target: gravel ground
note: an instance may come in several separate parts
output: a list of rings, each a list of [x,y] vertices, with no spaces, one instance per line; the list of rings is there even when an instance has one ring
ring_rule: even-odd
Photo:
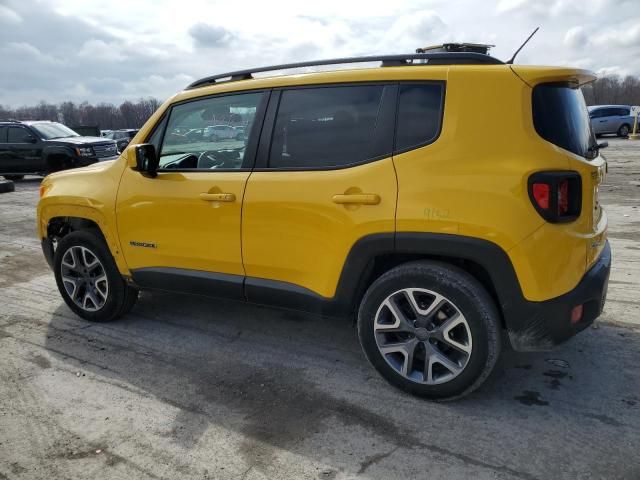
[[[492,376],[480,390],[460,402],[437,404],[415,399],[388,386],[366,362],[357,342],[355,329],[348,322],[226,302],[161,293],[144,293],[131,315],[107,325],[89,324],[76,318],[62,302],[35,237],[35,209],[39,180],[35,178],[16,183],[16,193],[0,194],[0,479],[261,479],[268,478],[329,479],[361,478],[534,479],[640,479],[640,295],[640,142],[609,139],[609,174],[600,194],[608,212],[614,260],[606,309],[598,324],[550,353],[505,353]]]

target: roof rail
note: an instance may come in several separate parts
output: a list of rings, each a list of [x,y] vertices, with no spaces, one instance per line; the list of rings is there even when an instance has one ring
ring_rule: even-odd
[[[382,67],[394,66],[417,65],[490,64],[504,64],[499,59],[482,53],[466,52],[434,52],[432,53],[419,53],[399,55],[384,55],[372,56],[350,57],[311,61],[276,65],[251,69],[241,70],[205,77],[190,84],[186,89],[192,89],[223,82],[251,79],[255,73],[317,66],[375,62],[381,62]]]
[[[13,123],[21,123],[21,121],[20,120],[12,119],[0,119],[0,122]]]

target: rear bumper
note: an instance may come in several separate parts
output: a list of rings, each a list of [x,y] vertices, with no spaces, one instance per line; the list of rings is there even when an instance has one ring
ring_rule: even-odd
[[[519,305],[518,312],[511,312],[514,318],[516,313],[518,318],[509,323],[509,335],[513,348],[518,351],[547,350],[558,344],[563,342],[587,327],[600,315],[605,303],[611,264],[611,253],[610,246],[607,240],[606,245],[597,261],[589,270],[575,288],[565,294],[550,300],[541,302],[532,302],[524,301]],[[571,313],[574,307],[583,304],[582,318],[575,324],[571,324]]]

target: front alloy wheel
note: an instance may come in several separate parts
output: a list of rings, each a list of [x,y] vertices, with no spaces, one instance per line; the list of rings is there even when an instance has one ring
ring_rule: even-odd
[[[68,296],[79,307],[89,312],[95,312],[104,307],[109,293],[109,283],[104,267],[96,255],[88,248],[78,245],[69,247],[63,255],[61,265],[61,279]]]
[[[138,290],[127,283],[120,273],[108,247],[100,232],[96,230],[73,231],[58,240],[54,255],[53,268],[58,288],[65,302],[73,312],[82,318],[90,321],[103,322],[114,320],[131,310],[138,297]]]

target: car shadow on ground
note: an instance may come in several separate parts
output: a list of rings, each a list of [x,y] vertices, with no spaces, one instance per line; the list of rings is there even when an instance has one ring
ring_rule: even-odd
[[[524,478],[532,478],[488,460],[472,458],[447,445],[490,438],[506,457],[529,449],[542,430],[547,435],[577,435],[586,441],[574,451],[587,462],[593,462],[592,473],[609,472],[622,467],[607,459],[606,451],[620,448],[619,436],[639,426],[640,380],[637,374],[640,333],[622,326],[606,325],[586,332],[553,352],[521,354],[505,350],[494,373],[482,388],[464,400],[437,404],[408,396],[386,384],[368,364],[359,346],[355,329],[351,322],[231,302],[172,294],[144,292],[132,313],[113,323],[89,325],[73,316],[64,304],[57,308],[48,325],[46,347],[63,361],[116,385],[130,386],[179,410],[166,434],[186,449],[193,448],[212,424],[242,434],[243,441],[239,453],[252,465],[268,467],[278,448],[336,465],[356,473],[368,469],[378,457],[344,457],[354,430],[392,449],[423,449],[439,455]],[[520,437],[517,442],[494,435],[504,424],[511,425]],[[322,448],[312,439],[324,437]]]

